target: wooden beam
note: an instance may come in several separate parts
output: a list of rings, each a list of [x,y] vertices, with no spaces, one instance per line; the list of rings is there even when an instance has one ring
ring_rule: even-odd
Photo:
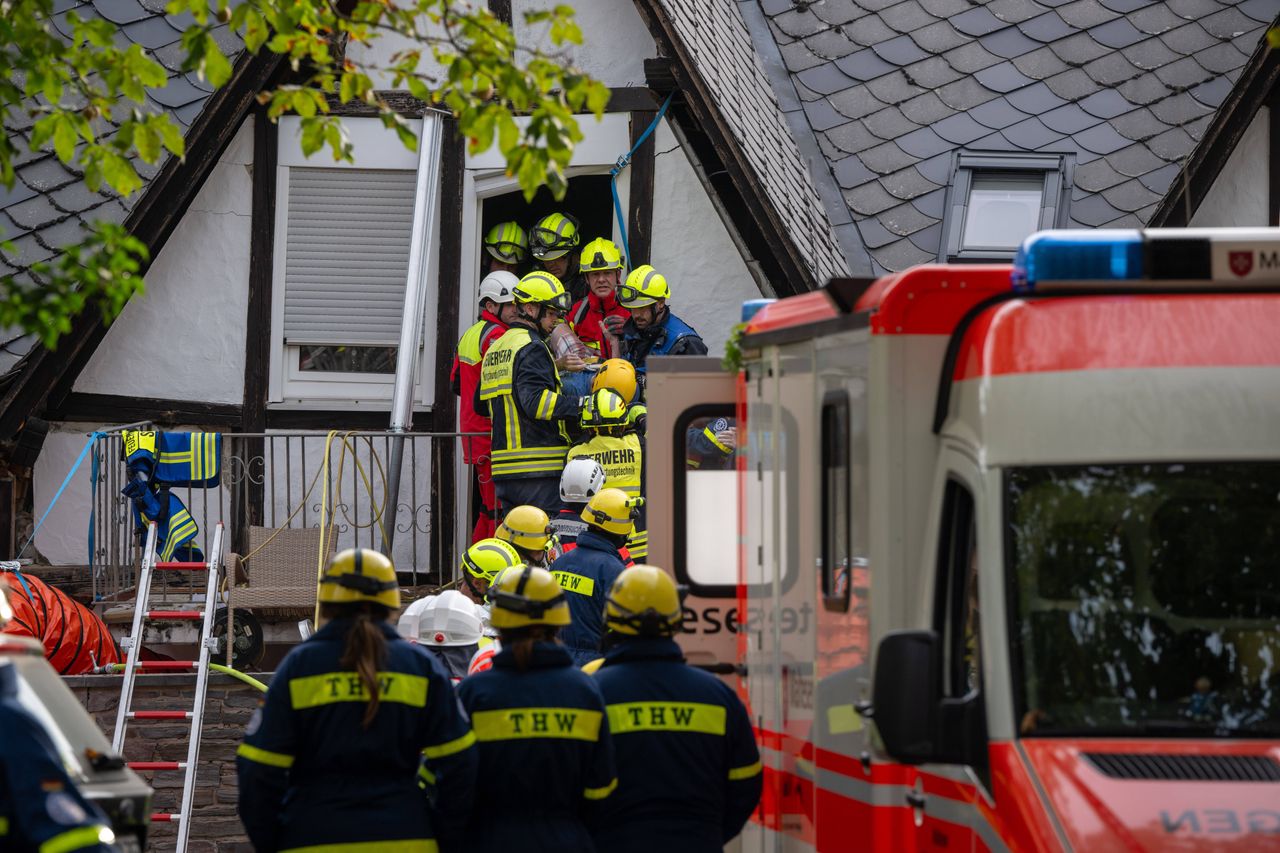
[[[132,423],[149,420],[160,426],[197,426],[229,430],[240,429],[243,416],[242,407],[234,404],[216,403],[143,397],[73,392],[62,401],[59,407],[50,409],[46,417],[51,420],[104,425]]]
[[[155,259],[234,136],[257,96],[282,66],[280,57],[265,50],[254,56],[244,54],[236,64],[231,81],[212,95],[188,133],[186,157],[168,159],[125,221],[125,228],[148,247],[151,259]],[[54,351],[37,347],[25,358],[26,366],[0,397],[0,438],[11,438],[29,414],[39,412],[50,402],[56,407],[70,394],[75,382],[105,335],[106,330],[96,302],[87,305]]]
[[[391,411],[334,409],[313,410],[269,408],[266,413],[266,430],[327,430],[332,429],[374,431],[387,431]],[[431,413],[415,413],[411,432],[433,432],[435,421]]]
[[[512,6],[512,0],[488,0],[488,8],[494,15],[498,19],[508,26],[512,26],[513,21]]]
[[[465,159],[464,140],[458,133],[455,120],[449,118],[444,125],[440,180],[440,219],[435,348],[433,362],[436,366],[435,389],[432,412],[437,431],[457,430],[457,399],[450,387],[448,373],[459,336],[460,294],[464,286],[461,277],[464,163]],[[455,446],[453,442],[433,441],[432,446],[432,565],[439,570],[456,562],[454,537],[457,488],[455,473]]]
[[[661,104],[661,100],[650,87],[614,87],[610,89],[610,98],[606,107],[606,112],[631,112],[649,110],[655,110]]]
[[[651,256],[656,137],[656,129],[635,152],[630,163],[629,213],[627,231],[630,268],[649,263]],[[655,110],[631,112],[630,141],[633,147],[658,114]]]

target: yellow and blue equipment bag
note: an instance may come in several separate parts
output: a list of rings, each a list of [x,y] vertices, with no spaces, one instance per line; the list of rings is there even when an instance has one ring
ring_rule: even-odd
[[[201,432],[166,432],[129,430],[123,433],[126,462],[130,472],[143,471],[152,479],[176,487],[215,488],[220,485],[221,434]]]

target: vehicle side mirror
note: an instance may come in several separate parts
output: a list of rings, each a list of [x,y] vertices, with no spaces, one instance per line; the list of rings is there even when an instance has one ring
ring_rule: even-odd
[[[881,640],[876,657],[873,693],[874,722],[887,751],[893,758],[906,764],[940,763],[985,766],[986,744],[985,710],[980,692],[976,690],[961,698],[948,698],[941,695],[943,676],[939,637],[934,631],[892,631]]]

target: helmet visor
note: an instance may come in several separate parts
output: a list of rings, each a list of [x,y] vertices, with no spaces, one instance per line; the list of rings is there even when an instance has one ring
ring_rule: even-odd
[[[654,304],[655,300],[637,288],[626,284],[619,284],[617,291],[617,296],[619,301],[624,307],[631,308],[635,308],[644,307],[648,305]]]
[[[525,247],[519,243],[507,241],[499,241],[484,244],[490,254],[499,260],[516,263],[524,259],[525,253]]]
[[[572,299],[569,293],[563,291],[552,298],[543,301],[542,304],[554,311],[563,314],[567,313],[572,306]]]

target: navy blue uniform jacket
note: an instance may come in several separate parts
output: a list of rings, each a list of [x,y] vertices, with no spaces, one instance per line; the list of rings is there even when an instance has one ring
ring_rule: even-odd
[[[387,659],[379,670],[381,704],[369,729],[361,726],[368,696],[358,675],[340,664],[352,619],[336,619],[288,654],[272,679],[263,707],[253,716],[238,754],[239,810],[248,835],[258,851],[281,851],[299,848],[352,851],[377,842],[411,841],[414,849],[434,851],[437,838],[447,848],[471,808],[477,756],[473,734],[448,677],[425,649],[400,639],[388,623],[378,623],[387,641]],[[433,812],[418,782],[423,757],[422,778],[435,782],[438,809]]]
[[[573,666],[565,648],[553,643],[536,643],[528,670],[516,670],[512,651],[506,647],[495,656],[493,669],[466,677],[458,688],[460,699],[472,719],[480,757],[478,789],[484,792],[483,800],[477,801],[466,835],[466,850],[481,853],[593,851],[585,821],[592,810],[609,797],[617,784],[604,702],[594,680]]]
[[[66,774],[54,745],[45,729],[17,700],[18,677],[13,665],[0,665],[0,851],[25,851],[44,850],[105,852],[115,849],[102,841],[111,839],[106,818],[99,809],[84,798]]]
[[[556,560],[549,568],[566,593],[573,623],[561,631],[560,637],[578,666],[599,658],[604,625],[604,609],[609,589],[624,567],[616,545],[594,528],[590,527],[578,535],[576,547]]]
[[[760,800],[763,769],[747,712],[734,692],[716,677],[686,665],[677,642],[669,639],[631,639],[610,649],[595,676],[605,697],[618,763],[619,787],[593,817],[592,830],[598,850],[614,853],[669,851],[717,853],[740,831]]]

